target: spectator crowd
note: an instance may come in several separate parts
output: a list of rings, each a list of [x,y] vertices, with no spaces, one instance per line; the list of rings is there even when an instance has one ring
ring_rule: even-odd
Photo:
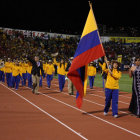
[[[19,59],[19,60],[23,59],[23,55],[26,54],[32,56],[39,55],[41,60],[46,61],[52,58],[52,54],[58,53],[57,59],[63,58],[67,60],[69,58],[74,55],[76,49],[79,41],[79,39],[75,37],[70,37],[64,38],[61,36],[53,37],[49,37],[49,34],[47,38],[48,39],[45,39],[37,37],[28,37],[20,32],[16,31],[13,31],[12,35],[10,35],[6,34],[1,28],[0,33],[0,58],[5,59],[9,58],[14,59]],[[122,63],[125,65],[130,65],[133,61],[133,57],[139,55],[140,53],[140,44],[135,44],[133,43],[127,46],[122,43],[118,42],[108,41],[110,42],[104,42],[103,45],[108,59],[117,59],[118,55],[122,55]]]

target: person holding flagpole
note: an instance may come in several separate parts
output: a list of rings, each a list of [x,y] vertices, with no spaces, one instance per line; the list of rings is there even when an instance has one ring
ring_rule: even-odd
[[[113,111],[112,115],[116,118],[118,118],[118,106],[119,90],[119,80],[121,77],[121,70],[120,72],[119,67],[120,63],[117,61],[112,61],[112,69],[106,69],[106,67],[103,68],[103,70],[106,74],[107,72],[107,79],[105,85],[105,104],[104,113],[105,117],[107,115],[111,104],[111,99],[112,101],[112,113]],[[105,56],[105,61],[107,65],[108,63],[106,57]]]

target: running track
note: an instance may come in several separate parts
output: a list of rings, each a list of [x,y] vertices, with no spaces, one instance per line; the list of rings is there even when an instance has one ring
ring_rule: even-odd
[[[119,100],[119,115],[120,117],[116,119],[111,116],[111,110],[107,116],[103,116],[104,100],[104,94],[101,88],[94,88],[93,90],[87,89],[87,95],[84,99],[83,105],[81,109],[78,109],[75,105],[75,96],[69,96],[67,92],[67,81],[64,90],[61,94],[59,91],[58,82],[55,78],[52,83],[51,89],[46,88],[46,82],[47,81],[43,80],[43,87],[39,89],[40,95],[33,95],[31,91],[28,87],[20,87],[17,91],[13,89],[9,88],[4,84],[0,82],[0,140],[63,140],[88,140],[86,139],[93,140],[125,140],[123,139],[132,140],[140,140],[140,119],[130,115],[128,111],[129,103],[131,98],[131,94],[120,93]]]

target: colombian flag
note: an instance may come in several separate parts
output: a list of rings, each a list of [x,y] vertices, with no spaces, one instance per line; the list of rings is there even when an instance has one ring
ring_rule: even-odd
[[[82,103],[83,96],[86,95],[87,77],[87,66],[90,62],[99,58],[105,55],[105,53],[101,42],[95,19],[94,14],[92,8],[92,6],[90,6],[90,9],[85,26],[79,43],[76,51],[70,68],[68,73],[68,77],[72,82],[77,90],[76,101],[78,109],[79,108],[81,107]]]

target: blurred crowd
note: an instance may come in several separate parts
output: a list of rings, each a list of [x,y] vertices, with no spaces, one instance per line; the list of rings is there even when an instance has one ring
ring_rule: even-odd
[[[100,33],[101,36],[122,36],[129,37],[127,36],[132,37],[136,37],[140,36],[140,32],[138,31],[140,31],[140,27],[136,27],[128,26],[124,27],[126,26],[115,26],[103,25],[99,24],[98,26]]]
[[[37,55],[38,56],[40,56],[40,59],[45,61],[51,59],[52,55],[53,54],[58,53],[57,57],[58,59],[63,57],[66,58],[73,56],[78,43],[78,39],[76,38],[70,37],[64,38],[60,37],[62,36],[52,37],[50,39],[49,34],[47,39],[45,39],[37,37],[28,37],[17,31],[13,31],[12,35],[9,35],[0,30],[0,58],[5,59],[5,58],[18,59],[23,59],[23,58],[25,54],[33,57]]]
[[[133,43],[129,45],[125,45],[118,42],[118,43],[110,41],[111,42],[107,42],[103,43],[104,48],[106,53],[107,58],[111,60],[112,59],[117,59],[118,55],[122,55],[122,64],[126,65],[130,65],[132,64],[134,60],[133,59],[134,57],[140,55],[140,45],[139,43],[135,44]]]
[[[41,57],[39,58],[44,61],[46,61],[52,58],[52,54],[53,55],[57,54],[57,59],[59,60],[63,58],[67,60],[72,56],[73,56],[77,47],[79,40],[78,38],[74,37],[70,37],[64,38],[60,36],[54,37],[49,37],[48,35],[47,39],[45,39],[37,37],[28,37],[17,31],[13,31],[13,35],[9,35],[0,30],[0,58],[5,59],[9,58],[14,59],[19,59],[19,60],[23,59],[25,54],[26,54],[33,57],[37,55]],[[118,55],[122,55],[122,63],[125,65],[130,65],[132,62],[133,64],[133,57],[139,55],[140,53],[140,44],[133,44],[127,45],[127,46],[121,43],[117,42],[109,41],[111,42],[107,42],[103,43],[104,48],[108,59],[117,59]]]

